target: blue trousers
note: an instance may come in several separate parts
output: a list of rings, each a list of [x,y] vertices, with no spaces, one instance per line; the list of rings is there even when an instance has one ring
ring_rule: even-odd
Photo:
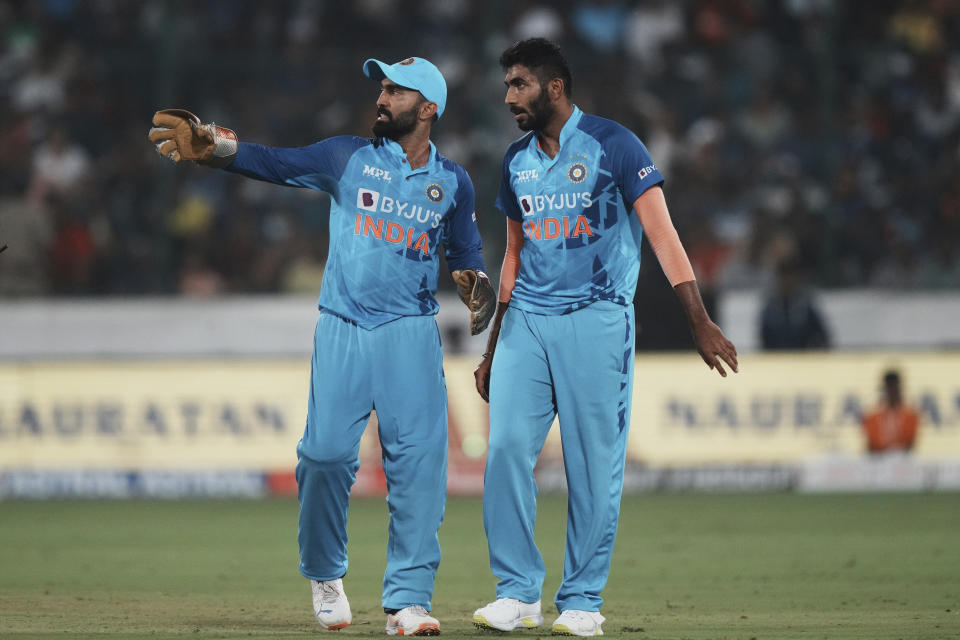
[[[340,578],[347,573],[347,516],[350,493],[359,465],[360,441],[372,409],[377,411],[383,466],[387,483],[389,516],[387,562],[382,591],[382,607],[396,609],[418,604],[430,611],[434,580],[441,556],[438,534],[445,507],[447,456],[447,403],[439,334],[434,317],[404,317],[369,331],[335,315],[323,311],[317,321],[306,429],[297,449],[299,462],[296,471],[300,509],[299,524],[300,572],[315,581]]]
[[[531,602],[540,600],[545,573],[544,562],[534,540],[537,488],[533,471],[554,418],[558,415],[569,498],[563,578],[554,600],[559,611],[570,609],[599,611],[603,601],[600,595],[608,578],[618,521],[632,393],[634,341],[633,308],[594,305],[563,315],[540,315],[509,307],[503,321],[491,371],[489,452],[486,463],[483,514],[492,571],[499,579],[496,595]]]

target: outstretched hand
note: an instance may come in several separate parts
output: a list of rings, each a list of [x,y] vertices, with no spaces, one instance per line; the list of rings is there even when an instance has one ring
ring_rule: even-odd
[[[716,369],[721,376],[726,377],[727,373],[723,366],[724,362],[734,372],[738,372],[738,362],[736,349],[732,342],[726,338],[719,326],[710,320],[706,319],[692,327],[693,336],[700,356],[711,369]]]
[[[218,168],[225,167],[232,162],[238,151],[238,143],[236,133],[229,129],[213,124],[203,124],[195,114],[183,109],[163,109],[155,113],[152,122],[154,126],[148,131],[148,138],[155,144],[159,154],[175,162],[189,161]]]
[[[185,109],[163,109],[155,113],[152,121],[153,125],[148,134],[149,139],[155,144],[159,153],[175,162],[188,160],[201,163],[209,160],[213,155],[216,144],[214,134],[202,125],[200,118]]]

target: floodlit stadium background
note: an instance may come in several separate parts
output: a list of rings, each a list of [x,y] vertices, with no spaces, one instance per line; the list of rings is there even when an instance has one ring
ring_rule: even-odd
[[[649,249],[637,288],[638,355],[627,489],[960,489],[960,26],[958,2],[837,3],[815,0],[768,2],[470,2],[466,0],[323,2],[40,2],[0,2],[0,247],[0,367],[0,497],[259,495],[288,492],[305,409],[312,330],[327,243],[328,197],[163,161],[145,138],[151,116],[158,107],[184,107],[236,131],[242,140],[294,147],[336,134],[369,134],[377,88],[359,71],[364,58],[429,57],[444,71],[451,91],[447,111],[435,130],[438,149],[471,172],[489,271],[497,273],[505,239],[502,216],[493,206],[503,150],[519,134],[504,106],[499,51],[522,36],[544,35],[562,43],[573,68],[575,102],[587,111],[620,121],[643,138],[665,177],[668,203],[713,315],[742,352],[742,373],[722,381],[692,351],[684,319]],[[466,312],[441,276],[441,323],[450,406],[452,493],[480,492],[488,414],[473,390],[472,370],[484,340],[465,336]],[[829,349],[771,354],[763,351],[757,321],[779,263],[797,261],[830,330]],[[914,455],[865,459],[858,416],[876,401],[880,374],[890,366],[902,370],[908,398],[924,415]],[[383,492],[374,427],[365,436],[358,492]],[[558,432],[553,430],[538,471],[542,488],[562,489]]]

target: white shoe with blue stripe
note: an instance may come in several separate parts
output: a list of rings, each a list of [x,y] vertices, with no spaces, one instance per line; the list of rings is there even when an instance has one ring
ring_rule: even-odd
[[[343,588],[341,579],[326,581],[311,580],[315,617],[320,626],[328,630],[339,630],[349,625],[352,620],[352,616],[349,604]]]

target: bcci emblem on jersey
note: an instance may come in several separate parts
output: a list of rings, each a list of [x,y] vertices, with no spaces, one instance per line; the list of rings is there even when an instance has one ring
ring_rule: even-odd
[[[443,189],[439,185],[434,183],[429,185],[426,189],[426,195],[429,200],[434,203],[439,202],[443,199],[444,195]]]
[[[583,163],[577,162],[570,166],[567,174],[570,181],[574,183],[580,183],[584,181],[587,175],[587,168]]]

